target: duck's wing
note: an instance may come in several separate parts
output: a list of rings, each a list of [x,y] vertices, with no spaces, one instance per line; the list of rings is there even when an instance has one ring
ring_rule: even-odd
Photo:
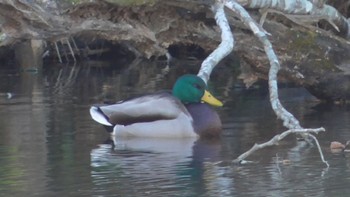
[[[171,95],[170,93],[165,92],[163,93],[151,94],[131,99],[111,105],[99,106],[91,106],[90,111],[91,117],[96,121],[104,125],[111,126],[118,124],[119,125],[129,125],[134,123],[145,122],[149,122],[159,120],[164,120],[175,119],[179,114],[184,112],[188,113],[186,109],[179,100]]]

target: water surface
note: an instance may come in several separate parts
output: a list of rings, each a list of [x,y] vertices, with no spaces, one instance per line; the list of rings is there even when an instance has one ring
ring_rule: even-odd
[[[277,146],[261,150],[247,159],[257,162],[243,166],[232,165],[231,161],[248,149],[255,143],[260,143],[285,130],[273,113],[269,104],[267,90],[263,83],[247,90],[237,83],[234,71],[229,68],[219,69],[212,77],[210,86],[216,96],[225,102],[224,107],[217,109],[223,122],[224,129],[221,139],[216,140],[176,139],[111,139],[106,131],[102,127],[91,120],[88,110],[91,104],[106,101],[115,101],[142,93],[171,88],[178,75],[185,73],[196,73],[198,68],[194,66],[166,68],[163,63],[135,62],[131,65],[119,69],[103,68],[98,65],[93,66],[51,65],[45,69],[43,73],[24,73],[13,70],[1,70],[0,75],[0,190],[1,196],[343,196],[350,191],[349,155],[341,153],[331,153],[328,147],[330,142],[334,140],[344,142],[350,139],[349,106],[323,105],[301,88],[285,87],[280,89],[282,102],[301,122],[304,127],[325,127],[327,131],[318,135],[325,156],[331,166],[328,170],[321,161],[316,147],[295,140],[294,136],[288,137]],[[277,161],[288,160],[287,165]]]

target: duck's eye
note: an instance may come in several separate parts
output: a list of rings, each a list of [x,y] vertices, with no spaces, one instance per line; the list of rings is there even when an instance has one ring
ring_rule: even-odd
[[[193,85],[196,89],[201,90],[202,88],[199,84],[195,84]]]

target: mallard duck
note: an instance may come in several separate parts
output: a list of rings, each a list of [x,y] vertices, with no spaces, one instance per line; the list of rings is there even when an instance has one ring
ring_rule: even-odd
[[[201,136],[202,137],[215,136],[219,136],[221,129],[221,122],[217,113],[209,104],[213,106],[222,106],[223,104],[213,96],[210,92],[206,90],[206,84],[201,78],[195,75],[186,74],[177,79],[173,87],[172,92],[168,91],[164,91],[133,98],[110,105],[97,105],[90,108],[91,117],[97,122],[103,125],[113,127],[112,135],[117,136],[159,137],[166,138],[177,138]]]

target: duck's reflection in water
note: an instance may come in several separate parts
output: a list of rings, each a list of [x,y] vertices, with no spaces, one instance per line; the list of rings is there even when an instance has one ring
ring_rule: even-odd
[[[109,144],[101,144],[98,148],[91,150],[91,155],[92,177],[96,187],[100,186],[106,190],[106,185],[111,184],[110,188],[116,191],[116,194],[122,194],[127,191],[132,196],[131,190],[137,194],[141,191],[152,193],[156,192],[158,195],[170,194],[174,191],[186,194],[217,194],[230,190],[225,187],[230,187],[232,180],[227,180],[223,177],[222,168],[212,163],[220,161],[220,156],[221,146],[220,139],[212,140],[206,140],[194,138],[174,139],[144,138],[112,138]]]

